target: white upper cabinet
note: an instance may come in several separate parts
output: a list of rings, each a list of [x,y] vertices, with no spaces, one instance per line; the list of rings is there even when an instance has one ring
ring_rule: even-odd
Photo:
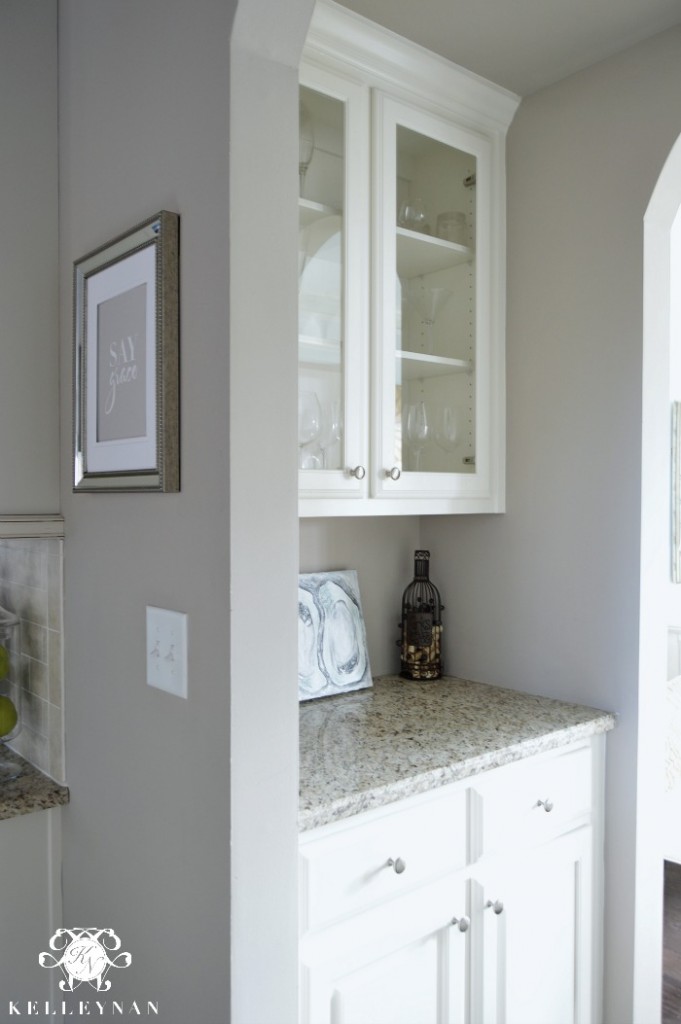
[[[504,509],[505,134],[517,105],[516,97],[326,0],[316,6],[300,72],[299,325],[299,456],[301,516],[494,512]]]
[[[300,108],[301,118],[299,225],[299,471],[301,496],[355,499],[365,497],[368,438],[368,381],[367,377],[369,266],[367,227],[369,215],[369,98],[366,89],[352,80],[311,66],[301,69]],[[346,468],[357,469],[354,476]]]

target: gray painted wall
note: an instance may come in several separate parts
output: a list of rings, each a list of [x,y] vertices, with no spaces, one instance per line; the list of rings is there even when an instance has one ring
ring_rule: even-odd
[[[643,216],[666,156],[681,131],[681,31],[673,30],[523,101],[510,132],[508,151],[508,496],[505,516],[422,521],[422,539],[437,552],[455,588],[447,619],[448,665],[462,675],[616,710],[621,718],[608,740],[608,805],[606,957],[606,1018],[613,1023],[632,1019],[633,896],[636,795],[642,328]]]
[[[2,143],[0,162],[0,222],[2,234],[2,260],[0,264],[0,435],[3,439],[0,461],[0,514],[51,513],[59,510],[59,409],[56,383],[58,375],[57,191],[57,0],[4,0],[0,7],[0,136]]]
[[[228,219],[229,37],[235,4],[224,0],[119,0],[63,0],[60,4],[61,258],[61,414],[65,429],[71,420],[71,270],[74,259],[161,209],[177,210],[181,219],[181,337],[182,489],[178,495],[72,495],[69,430],[62,437],[62,501],[67,528],[65,590],[66,765],[72,800],[64,815],[64,921],[114,927],[133,957],[132,966],[115,977],[117,999],[158,999],[163,1024],[212,1023],[226,1020],[229,995],[229,809],[228,314]],[[145,607],[148,603],[188,613],[189,697],[186,701],[146,687]]]
[[[379,517],[366,519],[351,517],[346,519],[305,519],[300,522],[300,572],[309,572],[348,568],[357,570],[372,673],[376,675],[399,671],[399,650],[396,645],[400,635],[397,626],[400,620],[402,592],[413,576],[413,553],[419,545],[419,519],[415,517]],[[439,585],[437,566],[433,564],[433,579]]]

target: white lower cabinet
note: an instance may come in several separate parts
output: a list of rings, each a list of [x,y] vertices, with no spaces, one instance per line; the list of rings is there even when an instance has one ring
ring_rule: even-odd
[[[598,1024],[600,1017],[600,973],[602,736],[585,743],[494,770],[400,802],[304,833],[301,837],[301,1024]],[[507,827],[505,843],[499,821],[508,817],[510,807],[520,818],[522,828]],[[571,772],[575,789],[560,786]]]
[[[476,922],[480,922],[479,946],[476,950],[482,974],[476,992],[481,1001],[472,1019],[488,1024],[574,1024],[598,1019],[591,1006],[592,992],[592,830],[587,826],[509,861],[472,882]]]
[[[49,951],[50,939],[61,921],[61,808],[54,807],[0,821],[0,864],[4,882],[2,911],[0,915],[0,1020],[5,1020],[5,1014],[15,1016],[9,1007],[11,1001],[26,1014],[28,1004],[35,1002],[43,1007],[46,1000],[56,998],[59,972],[46,970],[39,963],[40,952]]]
[[[303,1006],[302,1021],[339,1024],[433,1024],[443,1021],[459,1024],[465,1022],[468,994],[467,967],[468,934],[451,925],[452,918],[460,914],[466,928],[467,919],[464,914],[467,898],[465,878],[453,878],[430,885],[320,933],[308,936],[303,942]]]

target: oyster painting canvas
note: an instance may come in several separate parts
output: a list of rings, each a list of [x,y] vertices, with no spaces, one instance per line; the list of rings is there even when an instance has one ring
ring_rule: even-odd
[[[299,575],[298,634],[299,642],[299,700],[329,696],[369,687],[372,683],[366,639],[366,634],[360,599],[357,571],[353,570],[334,571],[304,574]]]

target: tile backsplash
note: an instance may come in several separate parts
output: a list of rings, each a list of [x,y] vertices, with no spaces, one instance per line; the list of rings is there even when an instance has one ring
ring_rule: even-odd
[[[9,746],[58,782],[65,782],[64,754],[63,667],[63,540],[56,538],[42,539],[0,539],[0,605],[20,618],[20,652],[17,666],[22,692],[22,728]]]

